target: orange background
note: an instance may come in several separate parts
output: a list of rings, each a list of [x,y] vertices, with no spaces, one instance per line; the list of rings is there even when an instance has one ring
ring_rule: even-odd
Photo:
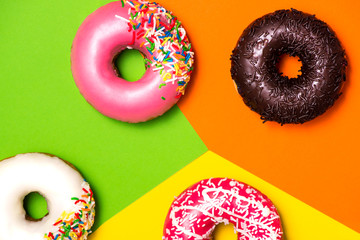
[[[300,1],[246,1],[228,0],[220,1],[168,0],[159,2],[181,19],[193,44],[196,55],[196,69],[186,95],[179,104],[180,108],[209,149],[235,163],[245,169],[355,230],[360,232],[360,203],[360,180],[359,176],[360,164],[358,153],[360,133],[359,121],[360,113],[360,73],[357,67],[360,63],[360,35],[358,29],[360,21],[360,3],[356,1],[323,1],[306,0]],[[329,24],[338,36],[346,51],[349,63],[348,73],[344,93],[331,109],[321,116],[310,122],[300,125],[289,125],[281,126],[276,123],[262,123],[258,115],[247,108],[235,89],[230,74],[230,54],[243,30],[254,20],[274,10],[293,8],[312,14]]]

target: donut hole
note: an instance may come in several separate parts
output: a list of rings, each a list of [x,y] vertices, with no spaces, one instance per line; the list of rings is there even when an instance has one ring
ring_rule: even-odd
[[[43,218],[48,214],[47,203],[46,199],[40,193],[36,192],[32,192],[30,193],[24,197],[23,204],[24,209],[26,213],[25,219],[32,221],[39,221]]]
[[[145,64],[144,61],[145,58],[143,54],[139,51],[135,49],[126,49],[122,51],[114,58],[114,67],[118,76],[119,77],[125,80],[131,82],[139,81],[144,74],[146,70]]]
[[[234,225],[230,223],[226,225],[223,223],[221,223],[216,226],[213,233],[213,240],[237,240],[237,234],[235,230]]]
[[[280,55],[278,63],[277,61],[277,66],[276,66],[278,71],[281,75],[290,79],[299,77],[301,74],[302,63],[299,57],[297,56],[292,56],[288,54],[283,54],[281,55]]]

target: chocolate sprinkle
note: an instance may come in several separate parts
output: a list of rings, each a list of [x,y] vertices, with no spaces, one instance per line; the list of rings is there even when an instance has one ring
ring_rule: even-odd
[[[314,16],[292,9],[290,10],[280,10],[266,15],[256,20],[245,29],[236,46],[231,57],[231,75],[237,86],[238,91],[247,106],[261,115],[263,121],[275,121],[281,124],[293,123],[295,124],[307,122],[322,114],[335,103],[341,94],[342,87],[346,77],[346,70],[347,62],[345,52],[334,32],[328,25]],[[302,63],[301,70],[302,74],[296,78],[290,79],[279,72],[276,66],[282,54],[299,57]]]

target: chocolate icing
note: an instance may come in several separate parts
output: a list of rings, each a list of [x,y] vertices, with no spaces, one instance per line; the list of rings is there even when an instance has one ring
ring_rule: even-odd
[[[346,77],[346,69],[347,63],[345,53],[337,37],[327,24],[311,15],[292,9],[290,10],[280,10],[266,15],[256,20],[245,29],[236,46],[231,57],[231,75],[237,86],[238,91],[247,106],[261,115],[261,119],[265,121],[275,121],[281,124],[292,123],[304,123],[322,114],[335,103],[341,94],[341,90]],[[282,54],[299,57],[302,63],[301,70],[302,74],[296,78],[290,79],[279,72],[276,66]]]

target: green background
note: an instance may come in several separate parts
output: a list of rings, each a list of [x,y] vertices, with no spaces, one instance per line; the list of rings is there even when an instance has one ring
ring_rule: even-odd
[[[91,107],[80,94],[71,76],[70,55],[72,41],[78,28],[87,15],[110,1],[92,1],[78,0],[48,1],[0,0],[0,137],[0,159],[26,152],[47,152],[58,156],[74,164],[90,183],[94,191],[97,204],[97,216],[94,230],[105,221],[206,151],[205,146],[177,106],[173,108],[161,117],[145,123],[135,124],[123,123],[104,116]]]

